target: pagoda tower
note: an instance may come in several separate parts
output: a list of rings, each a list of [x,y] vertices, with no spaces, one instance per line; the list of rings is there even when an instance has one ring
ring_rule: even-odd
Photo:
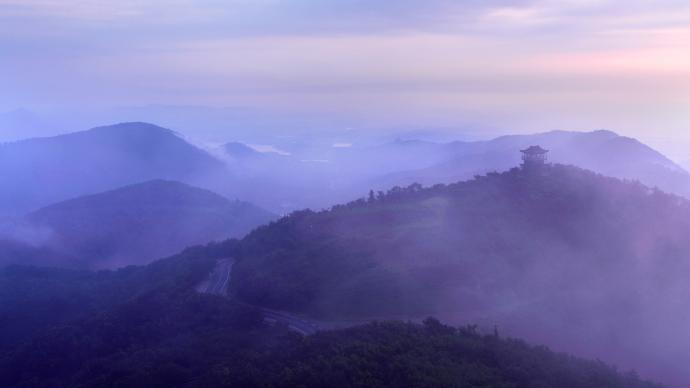
[[[520,151],[522,154],[522,164],[523,168],[540,167],[546,163],[548,150],[544,149],[536,144],[525,149]]]

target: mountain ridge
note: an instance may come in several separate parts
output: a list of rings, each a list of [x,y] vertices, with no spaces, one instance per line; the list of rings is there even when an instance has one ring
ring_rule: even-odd
[[[60,251],[84,258],[87,267],[135,264],[144,264],[158,258],[173,254],[188,246],[234,237],[241,237],[255,227],[273,219],[274,215],[252,204],[236,200],[232,201],[214,192],[174,181],[156,179],[100,193],[75,198],[44,207],[27,215],[24,220],[32,227],[51,231],[51,238],[46,245]]]
[[[406,185],[416,182],[428,185],[438,183],[447,183],[470,178],[474,175],[509,169],[520,162],[519,150],[538,143],[549,150],[548,159],[557,163],[570,164],[606,175],[626,179],[636,179],[649,186],[657,186],[666,191],[690,197],[690,173],[664,155],[636,139],[620,135],[608,130],[599,130],[587,132],[557,130],[533,134],[517,135],[506,135],[494,139],[474,142],[457,142],[441,143],[439,147],[447,156],[444,160],[423,168],[396,172],[371,180],[372,185],[378,188],[399,185]]]
[[[157,178],[178,180],[193,184],[202,183],[209,177],[222,171],[223,164],[206,152],[187,142],[170,130],[146,123],[121,123],[68,134],[26,140],[0,145],[0,183],[5,189],[0,194],[0,214],[16,215],[72,197],[99,192],[129,184]]]

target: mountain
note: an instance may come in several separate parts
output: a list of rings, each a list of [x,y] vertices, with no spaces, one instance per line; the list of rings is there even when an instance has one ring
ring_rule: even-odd
[[[511,135],[485,141],[437,143],[429,141],[400,139],[377,145],[363,143],[339,143],[289,148],[289,154],[267,153],[258,152],[240,142],[229,143],[219,150],[234,178],[225,180],[226,185],[213,189],[219,192],[243,198],[251,198],[258,203],[281,214],[304,208],[318,209],[349,201],[371,190],[383,190],[396,186],[406,186],[415,182],[430,185],[438,183],[451,183],[489,172],[506,170],[520,163],[520,150],[533,145],[541,145],[549,150],[549,159],[555,163],[571,164],[609,176],[640,181],[648,186],[657,187],[669,192],[690,197],[690,174],[663,155],[637,140],[618,135],[610,131],[599,130],[590,132],[555,131],[526,135]]]
[[[286,326],[267,324],[258,309],[235,300],[193,291],[193,286],[210,273],[214,262],[236,246],[235,240],[196,248],[146,266],[98,272],[16,266],[0,270],[0,382],[3,387],[73,387],[115,386],[138,387],[167,386],[192,387],[366,387],[490,386],[501,387],[536,387],[540,386],[653,388],[659,385],[640,380],[634,373],[622,373],[600,361],[589,361],[553,352],[542,346],[531,346],[520,340],[502,337],[498,332],[482,335],[473,324],[455,328],[428,317],[423,323],[379,322],[343,330],[317,333],[307,338],[290,331]]]
[[[650,147],[632,138],[620,136],[613,132],[604,130],[588,132],[554,131],[529,135],[513,135],[500,137],[489,141],[469,142],[454,142],[443,144],[438,144],[434,153],[439,160],[434,164],[421,168],[395,172],[385,177],[378,186],[406,185],[415,182],[424,184],[447,183],[470,178],[474,175],[488,172],[505,170],[519,163],[520,154],[519,150],[537,144],[549,150],[549,159],[554,162],[574,165],[613,177],[638,180],[649,186],[655,186],[667,191],[690,197],[690,174],[678,165]],[[400,153],[409,152],[401,149]]]
[[[302,211],[251,232],[239,245],[232,274],[232,293],[249,303],[331,319],[440,316],[448,320],[471,321],[499,327],[506,332],[588,357],[600,357],[658,378],[690,381],[682,360],[687,360],[690,338],[683,329],[690,324],[688,280],[690,262],[690,201],[632,182],[626,182],[564,165],[547,165],[536,172],[515,168],[503,173],[491,173],[469,181],[423,188],[419,185],[395,189],[322,212]]]
[[[224,165],[209,154],[185,141],[170,130],[144,123],[123,123],[52,137],[31,139],[0,145],[0,187],[4,187],[0,194],[0,214],[18,214],[70,198],[116,188],[128,184],[154,179],[165,179],[178,180],[190,183],[200,182],[222,170]]]
[[[148,263],[152,260],[179,252],[185,247],[233,237],[241,237],[256,227],[273,219],[274,215],[249,203],[229,200],[215,193],[174,181],[153,180],[97,194],[80,197],[48,206],[31,213],[26,218],[29,227],[49,231],[51,236],[47,246],[58,252],[63,252],[83,259],[82,266],[99,268]]]
[[[38,138],[0,145],[0,184],[5,190],[0,191],[0,216],[16,216],[56,202],[152,179],[176,180],[212,190],[228,197],[249,198],[258,205],[282,215],[306,207],[317,209],[348,201],[372,189],[377,190],[419,182],[424,184],[449,183],[491,171],[507,169],[519,162],[519,150],[533,144],[539,144],[550,150],[549,156],[552,161],[575,165],[615,177],[639,180],[648,186],[656,186],[673,193],[690,196],[690,175],[664,156],[636,140],[607,131],[577,132],[556,131],[532,135],[507,136],[488,141],[439,143],[417,140],[400,140],[376,146],[365,146],[348,143],[321,144],[309,146],[293,145],[289,153],[259,152],[242,143],[232,141],[213,151],[217,158],[189,143],[170,130],[144,123],[124,123],[48,138]]]

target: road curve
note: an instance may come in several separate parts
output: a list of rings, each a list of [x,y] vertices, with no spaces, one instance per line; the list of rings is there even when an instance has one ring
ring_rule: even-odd
[[[229,258],[218,260],[215,267],[210,273],[208,278],[198,285],[196,288],[197,292],[212,294],[222,296],[226,296],[229,282],[234,261]]]
[[[228,287],[234,262],[233,258],[225,258],[217,261],[216,266],[205,280],[196,287],[197,292],[223,296],[227,296]],[[320,330],[319,324],[315,321],[305,319],[286,312],[268,309],[256,306],[253,306],[260,309],[264,316],[264,320],[268,323],[276,324],[277,323],[285,325],[291,330],[299,333],[303,335],[311,335]]]

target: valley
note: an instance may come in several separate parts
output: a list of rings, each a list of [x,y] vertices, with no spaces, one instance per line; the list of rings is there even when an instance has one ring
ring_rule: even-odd
[[[0,0],[0,388],[690,388],[690,367],[690,1],[426,0],[380,1],[346,0],[123,0]]]
[[[237,143],[223,147],[229,160],[207,154],[215,172],[197,181],[201,186],[159,178],[61,201],[32,211],[8,224],[4,265],[36,265],[76,269],[103,298],[78,297],[93,308],[83,310],[65,299],[59,319],[39,324],[43,316],[29,314],[26,334],[116,309],[163,287],[185,295],[195,289],[202,297],[219,297],[252,317],[253,325],[309,337],[351,330],[393,320],[421,326],[429,315],[458,326],[473,324],[482,336],[494,331],[546,345],[583,357],[603,359],[673,383],[686,379],[679,361],[688,338],[670,338],[667,331],[644,329],[657,326],[656,316],[664,315],[666,328],[683,328],[690,320],[687,314],[668,315],[672,311],[686,311],[682,274],[690,273],[685,235],[690,232],[690,205],[685,198],[640,184],[652,177],[682,183],[684,171],[645,146],[610,132],[576,133],[557,132],[472,143],[403,142],[367,148],[351,147],[312,157],[327,157],[330,163],[304,166],[294,160],[305,155],[263,153]],[[195,272],[195,283],[174,281],[131,294],[116,292],[119,274],[132,270],[134,283],[143,272],[133,269],[166,258],[200,259],[207,273]],[[627,179],[622,180],[570,165],[548,163],[533,170],[516,162],[521,147],[536,139],[555,147],[550,152],[554,160],[570,160]],[[306,203],[332,205],[299,210],[280,217],[249,202],[228,199],[208,188],[227,194],[240,193],[278,210],[282,207],[265,195],[287,201],[298,193]],[[145,124],[98,128],[95,133],[138,138],[133,132],[173,135]],[[411,178],[415,183],[378,190],[366,182],[405,182]],[[624,166],[652,166],[663,169],[646,176],[645,168],[622,171]],[[107,278],[91,278],[90,270],[100,270]],[[644,351],[628,345],[633,340],[645,344]],[[616,153],[618,159],[602,160],[608,151]],[[42,296],[32,302],[42,305],[51,299]],[[188,145],[184,148],[202,154],[207,151]],[[457,162],[450,175],[439,172]],[[621,154],[619,143],[633,151]],[[361,198],[332,204],[340,198]],[[10,292],[8,302],[22,293]],[[336,183],[328,179],[342,171]],[[181,275],[171,268],[170,279]]]

